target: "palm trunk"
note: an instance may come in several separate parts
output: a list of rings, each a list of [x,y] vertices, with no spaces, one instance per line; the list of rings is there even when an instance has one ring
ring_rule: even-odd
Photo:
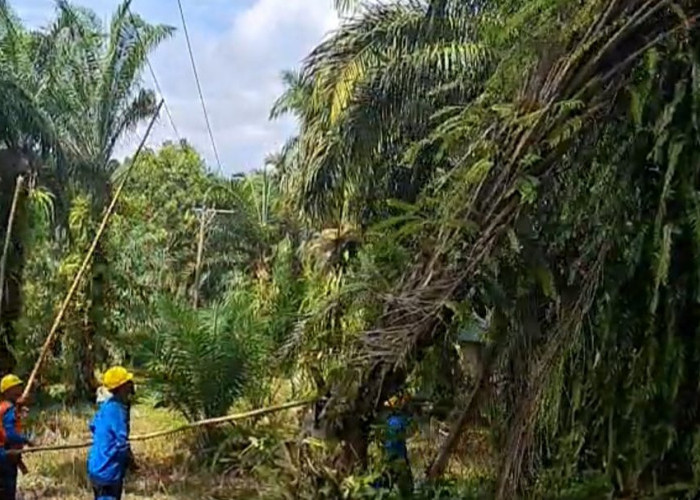
[[[103,244],[98,244],[93,259],[91,275],[90,298],[80,342],[80,353],[81,361],[75,388],[75,397],[80,400],[93,400],[98,384],[95,378],[95,370],[99,357],[98,346],[96,341],[104,336],[104,313],[105,297],[104,290],[107,282],[106,271],[108,263],[104,253],[104,248]]]
[[[7,263],[11,248],[16,249],[16,227],[17,211],[20,199],[23,180],[23,176],[18,176],[15,181],[15,185],[7,219],[2,254],[0,261],[0,326],[2,337],[0,344],[0,373],[8,373],[13,371],[15,363],[10,347],[14,339],[14,333],[12,321],[19,304],[13,304],[12,301],[21,300],[19,291],[15,285],[17,283],[14,279],[6,280],[7,274]]]
[[[22,239],[26,223],[25,216],[25,195],[22,189],[22,177],[18,175],[8,184],[13,188],[3,193],[0,212],[0,217],[6,222],[2,237],[4,243],[0,265],[0,328],[0,373],[8,373],[14,370],[16,364],[16,360],[12,352],[15,336],[14,322],[20,317],[22,308],[22,283],[25,255]]]
[[[461,438],[465,428],[470,419],[474,417],[474,414],[479,405],[480,396],[483,394],[487,387],[491,367],[489,362],[488,366],[484,365],[481,367],[476,382],[467,399],[465,406],[460,412],[458,417],[453,424],[448,436],[441,446],[435,458],[429,465],[426,472],[426,477],[430,480],[437,480],[444,472],[447,467],[449,459]]]
[[[75,380],[74,397],[78,400],[90,400],[94,399],[98,385],[95,375],[97,364],[104,358],[99,345],[99,339],[104,338],[106,333],[105,321],[106,301],[106,292],[108,285],[108,277],[109,261],[107,255],[104,235],[102,239],[97,242],[92,262],[88,307],[85,313],[84,325],[78,340],[78,353],[80,361]],[[93,219],[99,220],[111,194],[111,185],[106,183],[105,192],[95,203],[93,210]]]

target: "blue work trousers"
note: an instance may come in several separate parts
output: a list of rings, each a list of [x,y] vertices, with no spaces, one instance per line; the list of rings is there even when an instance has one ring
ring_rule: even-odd
[[[0,500],[16,500],[18,470],[17,465],[12,463],[6,458],[0,461]]]
[[[94,497],[95,500],[121,500],[122,497],[123,483],[119,483],[107,485],[100,485],[93,483],[93,487]]]

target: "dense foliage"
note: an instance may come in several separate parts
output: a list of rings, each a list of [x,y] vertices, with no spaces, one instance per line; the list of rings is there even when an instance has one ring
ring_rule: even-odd
[[[3,3],[0,19],[0,141],[0,217],[7,221],[18,175],[26,177],[11,235],[2,311],[3,369],[30,367],[112,194],[112,183],[129,168],[132,173],[87,279],[74,300],[43,376],[43,386],[79,399],[91,393],[96,375],[108,362],[125,362],[140,370],[157,399],[192,420],[224,414],[243,399],[257,406],[272,398],[275,381],[287,380],[293,394],[312,389],[327,397],[316,408],[314,429],[342,441],[333,458],[309,455],[334,467],[314,469],[290,487],[293,495],[338,496],[337,477],[366,471],[372,460],[371,435],[384,400],[404,388],[416,394],[429,417],[452,427],[443,443],[421,451],[433,457],[427,479],[438,480],[470,427],[486,427],[496,451],[490,479],[478,485],[435,486],[456,496],[488,491],[495,498],[694,496],[700,491],[700,265],[700,170],[694,154],[700,147],[700,8],[695,1],[634,0],[399,0],[374,4],[337,0],[345,21],[294,70],[283,75],[287,89],[271,110],[272,119],[289,112],[299,120],[298,133],[257,172],[229,180],[212,174],[188,143],[168,144],[121,164],[111,161],[113,147],[123,134],[155,113],[155,96],[139,80],[147,54],[173,31],[170,27],[149,25],[120,5],[106,33],[90,12],[59,1],[55,23],[40,32],[28,32]],[[355,496],[374,490],[349,479]]]

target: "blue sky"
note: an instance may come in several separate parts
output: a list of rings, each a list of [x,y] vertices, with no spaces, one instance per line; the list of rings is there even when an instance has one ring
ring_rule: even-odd
[[[280,75],[283,70],[296,68],[307,53],[330,31],[338,26],[338,18],[332,7],[332,0],[182,0],[211,123],[225,173],[247,171],[261,167],[265,155],[278,149],[295,129],[292,119],[269,122],[268,115],[271,105],[282,90]],[[176,0],[132,0],[132,10],[153,23],[165,23],[179,28],[176,35],[160,47],[150,58],[180,134],[196,147],[215,171],[216,167],[188,57]],[[46,25],[53,16],[54,0],[10,0],[11,5],[24,21],[35,28]],[[92,8],[107,22],[119,0],[74,0],[78,4]],[[152,134],[149,145],[156,146],[166,140],[176,138],[164,113]],[[139,140],[140,129],[133,137],[129,137],[118,147],[117,156],[121,157],[132,152]],[[151,76],[146,72],[143,80],[152,87]]]

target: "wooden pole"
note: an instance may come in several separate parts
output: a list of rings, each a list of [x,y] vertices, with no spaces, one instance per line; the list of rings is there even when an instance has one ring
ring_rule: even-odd
[[[200,215],[200,224],[198,234],[198,244],[196,260],[195,274],[193,296],[193,305],[195,309],[199,307],[200,280],[201,278],[201,269],[203,258],[204,245],[207,225],[211,223],[215,216],[219,214],[234,214],[236,211],[203,207],[202,209],[198,207],[193,210]]]
[[[198,237],[198,244],[196,260],[195,275],[193,295],[193,306],[196,310],[199,305],[199,291],[203,251],[205,231],[206,219],[208,215],[208,211],[205,207],[200,216],[200,221]]]
[[[20,175],[16,178],[16,182],[7,225],[3,248],[2,256],[0,259],[0,319],[2,316],[2,309],[4,297],[5,285],[6,264],[9,251],[9,246],[11,241],[18,202],[24,178]]]
[[[35,381],[39,371],[58,332],[58,328],[73,297],[87,269],[93,254],[112,214],[132,170],[148,138],[163,105],[163,100],[161,100],[157,108],[156,112],[152,118],[131,162],[124,173],[123,177],[104,215],[100,225],[88,251],[83,260],[78,272],[75,276],[67,294],[64,299],[47,337],[43,345],[38,358],[28,379],[22,395],[22,399],[26,399]]]

